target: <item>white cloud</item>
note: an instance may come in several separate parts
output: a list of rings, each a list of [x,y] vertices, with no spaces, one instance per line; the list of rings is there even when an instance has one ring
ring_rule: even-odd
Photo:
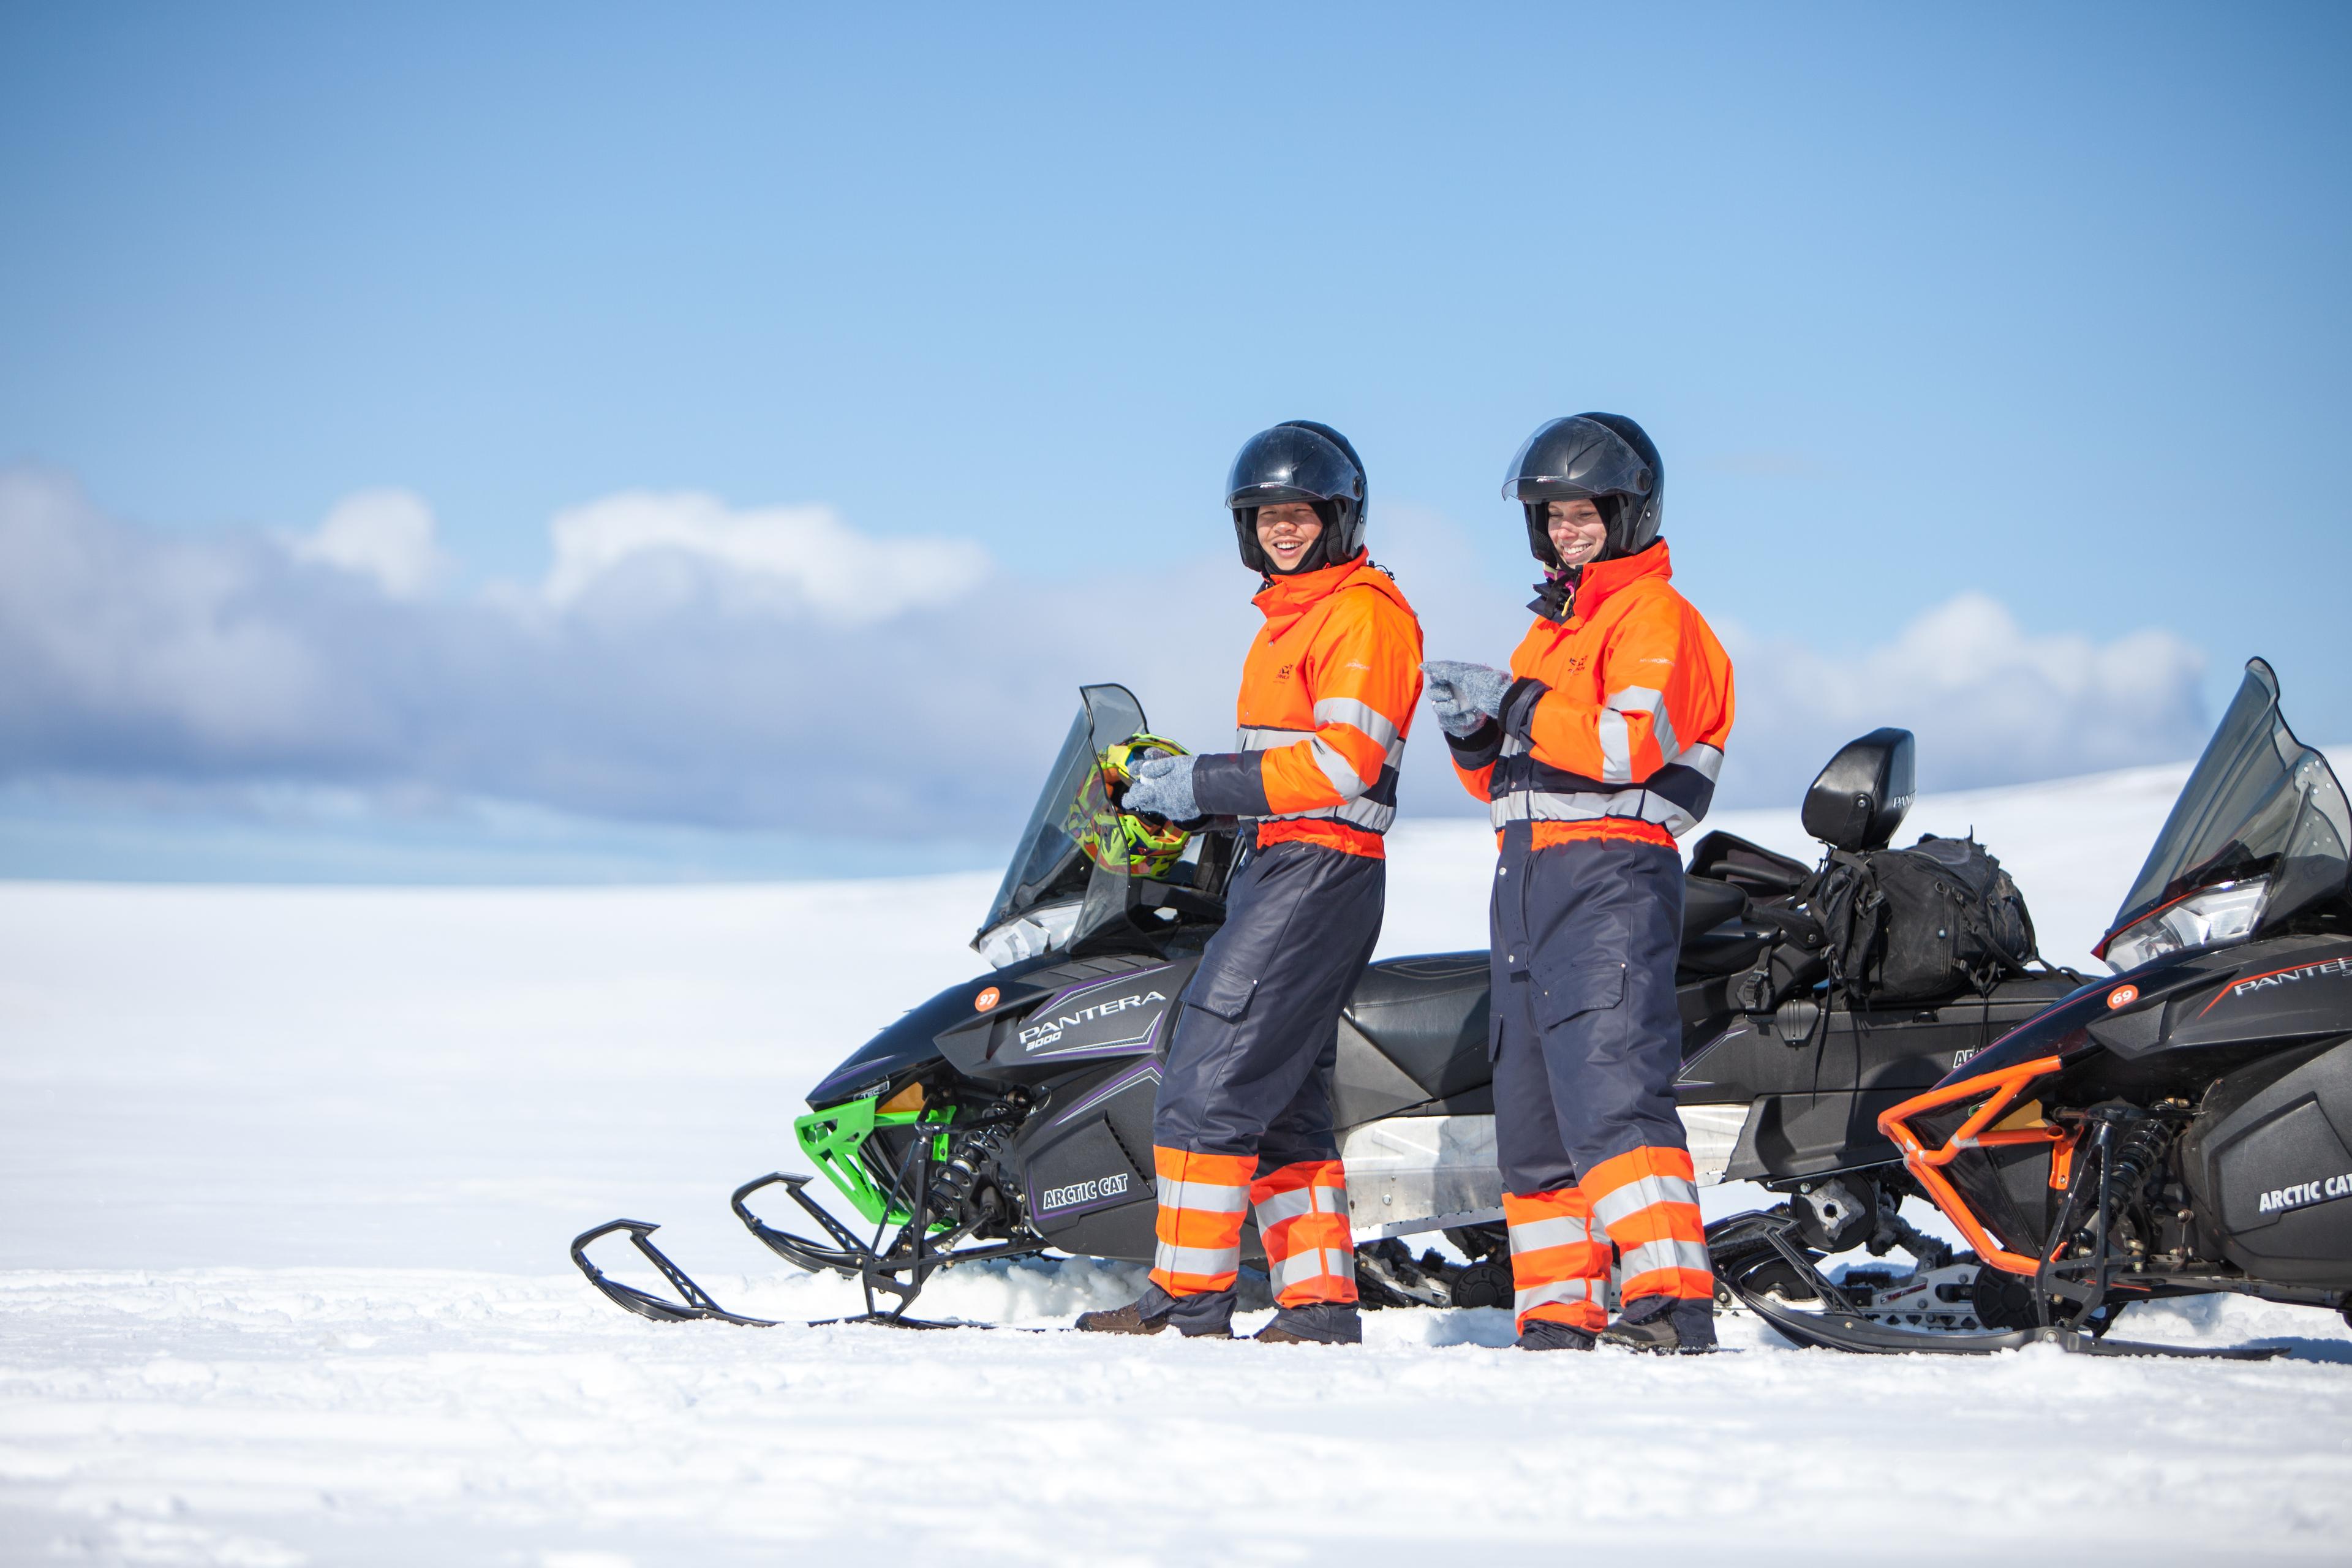
[[[22,469],[0,474],[0,782],[40,778],[241,787],[275,784],[496,798],[588,815],[901,839],[984,838],[1013,832],[1085,680],[1127,681],[1161,731],[1201,749],[1229,744],[1234,684],[1258,617],[1247,603],[1255,580],[1222,550],[1160,563],[1142,598],[1132,581],[1005,581],[971,542],[868,539],[818,507],[732,510],[709,497],[618,496],[565,513],[555,528],[556,569],[536,588],[426,595],[412,522],[320,529],[344,554],[326,572],[260,535],[189,535],[128,526],[99,514],[68,480]],[[1724,803],[1788,805],[1837,743],[1885,722],[1919,732],[1923,783],[1941,788],[2043,777],[2192,754],[2203,739],[2196,649],[2160,630],[2107,641],[2024,632],[1995,601],[1971,594],[1927,612],[1885,647],[1845,658],[1717,622],[1737,659],[1740,712],[1724,782]],[[1396,510],[1381,552],[1423,614],[1433,656],[1501,658],[1526,625],[1521,588],[1477,579],[1441,519]],[[1418,716],[1402,804],[1412,814],[1476,811],[1447,770],[1443,742],[1425,711]]]
[[[877,539],[850,529],[826,506],[778,506],[737,511],[705,493],[630,491],[559,513],[551,527],[555,559],[542,591],[558,606],[569,605],[601,589],[632,594],[641,607],[663,607],[688,586],[676,574],[659,575],[661,561],[722,567],[754,595],[785,607],[804,608],[833,626],[865,626],[911,609],[943,604],[971,591],[990,569],[986,552],[974,542],[947,538]]]
[[[323,563],[371,579],[392,599],[412,599],[425,594],[444,567],[444,559],[436,544],[435,515],[426,502],[414,492],[398,489],[374,489],[353,493],[339,501],[314,532],[292,538],[289,545],[298,559]]]
[[[1788,638],[1762,639],[1738,626],[1720,626],[1736,665],[1739,716],[1729,752],[1743,785],[1801,788],[1838,743],[1883,724],[1908,728],[1918,733],[1923,787],[1958,788],[2084,773],[2194,755],[2208,729],[2200,693],[2205,658],[2200,650],[2169,631],[2146,628],[2101,644],[2077,634],[2030,634],[1997,600],[1969,591],[1920,614],[1891,642],[1851,657],[1821,653]]]

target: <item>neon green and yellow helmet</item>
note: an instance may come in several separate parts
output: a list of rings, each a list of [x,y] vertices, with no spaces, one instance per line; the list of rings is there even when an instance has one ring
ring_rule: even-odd
[[[1093,862],[1130,876],[1157,879],[1166,877],[1181,858],[1191,834],[1162,818],[1125,811],[1117,803],[1117,795],[1132,780],[1131,764],[1149,757],[1190,755],[1181,744],[1144,731],[1108,747],[1073,807],[1066,831]]]

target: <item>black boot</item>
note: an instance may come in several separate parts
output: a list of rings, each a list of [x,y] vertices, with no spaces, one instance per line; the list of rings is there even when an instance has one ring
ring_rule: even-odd
[[[1171,1296],[1155,1284],[1148,1284],[1138,1300],[1118,1309],[1081,1314],[1074,1326],[1081,1331],[1153,1335],[1173,1326],[1183,1337],[1230,1338],[1235,1292],[1230,1289],[1176,1298]]]
[[[1711,1298],[1684,1299],[1650,1295],[1634,1300],[1600,1336],[1602,1343],[1643,1352],[1687,1354],[1711,1352],[1717,1348]]]
[[[1521,1329],[1517,1341],[1518,1348],[1528,1351],[1591,1351],[1596,1341],[1592,1334],[1555,1321],[1538,1319],[1530,1321]]]
[[[1258,1342],[1278,1343],[1360,1344],[1362,1336],[1360,1309],[1355,1302],[1319,1302],[1280,1309],[1273,1321],[1252,1337]]]

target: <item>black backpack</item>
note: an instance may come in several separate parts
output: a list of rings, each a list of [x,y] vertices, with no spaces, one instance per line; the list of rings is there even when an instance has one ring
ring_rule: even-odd
[[[1893,1003],[1940,999],[1971,987],[1984,993],[2001,979],[2021,975],[2039,956],[2030,914],[2014,881],[1972,837],[1958,839],[1929,835],[1909,848],[1832,853],[1806,900],[1824,926],[1832,973],[1859,1000]]]

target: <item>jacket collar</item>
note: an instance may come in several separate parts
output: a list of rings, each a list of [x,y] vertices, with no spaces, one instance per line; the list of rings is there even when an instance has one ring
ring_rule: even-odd
[[[1398,596],[1389,575],[1370,562],[1368,550],[1360,550],[1348,561],[1311,572],[1272,577],[1252,601],[1265,616],[1271,635],[1278,635],[1333,593],[1360,580],[1366,585],[1375,586],[1394,598]]]
[[[1557,622],[1590,617],[1605,601],[1638,581],[1652,577],[1669,582],[1673,574],[1667,542],[1662,539],[1634,555],[1595,562],[1580,569],[1573,581],[1572,593],[1559,593],[1559,584],[1550,581],[1538,586],[1538,599],[1529,607]],[[1556,607],[1551,604],[1556,594],[1561,602]]]

